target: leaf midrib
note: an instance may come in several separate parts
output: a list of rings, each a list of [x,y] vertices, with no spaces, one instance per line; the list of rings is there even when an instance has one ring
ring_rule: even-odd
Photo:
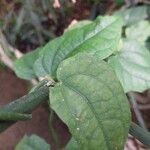
[[[88,107],[89,105],[90,109],[93,113],[97,122],[98,122],[98,126],[102,132],[105,140],[104,139],[105,143],[105,144],[108,150],[112,150],[109,141],[108,143],[109,139],[110,138],[108,138],[102,123],[103,122],[99,121],[99,118],[96,112],[94,107],[92,105],[89,99],[82,93],[78,90],[74,88],[66,82],[63,82],[66,87],[70,89],[77,94],[87,101]]]
[[[62,79],[63,83],[64,83],[68,82],[65,80],[68,79],[74,76],[81,75],[87,76],[98,81],[99,83],[101,81],[111,92],[114,98],[115,97],[117,99],[119,98],[115,95],[117,94],[114,94],[111,88],[106,84],[105,83],[102,79],[95,77],[97,76],[93,76],[93,75],[88,73],[88,74],[81,73],[77,72],[79,73],[73,74],[72,75],[65,77],[67,78]],[[123,114],[122,107],[121,107],[119,102],[118,104],[120,107],[121,114]],[[108,72],[107,68],[106,70],[104,70],[101,74],[106,72],[107,70]],[[125,130],[124,120],[123,122],[123,127]],[[124,138],[125,140],[125,135]],[[99,80],[100,80],[100,81],[99,82]],[[122,116],[123,118],[123,115]]]

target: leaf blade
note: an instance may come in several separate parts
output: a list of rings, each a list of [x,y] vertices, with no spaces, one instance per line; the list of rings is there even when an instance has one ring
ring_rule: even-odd
[[[14,62],[14,70],[17,76],[24,79],[29,80],[36,77],[35,72],[33,70],[33,65],[35,61],[39,56],[39,52],[41,49],[39,48],[35,50],[26,54],[19,59]]]
[[[119,150],[123,147],[128,131],[130,119],[130,114],[128,109],[128,105],[126,102],[126,98],[118,81],[115,75],[107,64],[93,56],[87,55],[77,55],[73,57],[64,61],[59,67],[57,73],[58,78],[60,82],[55,87],[50,89],[50,105],[59,116],[68,126],[80,149],[95,149],[99,147],[103,149],[112,149],[116,148]],[[118,95],[117,97],[115,96],[115,100],[113,100],[114,95]],[[114,81],[114,83],[110,85],[109,82],[111,82]],[[117,107],[121,109],[117,111]],[[106,112],[110,109],[109,113]],[[118,121],[117,118],[121,118]],[[113,95],[113,90],[115,91]],[[115,116],[116,118],[112,117]],[[116,90],[114,88],[118,89]]]
[[[26,149],[31,150],[42,150],[40,149],[45,150],[50,150],[50,145],[46,143],[44,139],[41,138],[36,135],[31,135],[33,136],[24,136],[22,140],[18,143],[15,149],[16,150],[28,150]]]
[[[150,54],[148,50],[143,46],[138,43],[137,41],[130,40],[126,40],[125,39],[124,44],[122,51],[119,52],[118,55],[114,56],[110,58],[109,63],[114,69],[123,87],[125,92],[134,91],[141,92],[149,88],[150,88],[150,75],[149,77],[150,71]]]
[[[104,17],[99,17],[92,23],[87,24],[65,32],[64,35],[49,43],[43,48],[43,57],[39,64],[41,63],[44,69],[47,73],[48,74],[53,77],[56,77],[56,71],[58,67],[58,66],[63,60],[80,52],[84,52],[89,53],[96,55],[102,59],[106,58],[110,55],[115,51],[117,51],[117,49],[121,34],[121,30],[122,22],[120,18],[114,17],[106,16]],[[37,69],[37,72],[41,72],[40,70],[38,71]]]

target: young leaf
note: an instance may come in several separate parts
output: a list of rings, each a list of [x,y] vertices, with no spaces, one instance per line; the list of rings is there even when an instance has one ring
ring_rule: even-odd
[[[68,126],[73,137],[77,143],[80,149],[95,149],[100,148],[104,150],[122,150],[127,136],[130,123],[130,113],[128,104],[127,99],[119,82],[115,74],[109,65],[105,62],[101,60],[94,56],[88,55],[80,54],[65,60],[60,65],[57,71],[57,79],[60,81],[52,88],[50,88],[50,105],[52,108],[58,115]]]
[[[150,38],[150,23],[147,21],[142,21],[138,23],[134,25],[133,25],[130,27],[126,29],[126,35],[128,39],[140,41],[139,42],[144,45],[146,41],[148,38],[149,36]]]
[[[39,56],[39,51],[42,49],[40,48],[37,49],[31,52],[26,54],[22,57],[19,59],[15,61],[14,66],[14,70],[18,77],[29,80],[36,77],[36,76],[33,69],[33,65],[35,61]]]
[[[30,136],[24,136],[22,140],[18,143],[15,149],[16,150],[50,150],[50,145],[45,142],[46,141],[36,135],[31,135],[33,136],[28,137]]]
[[[95,55],[101,59],[103,59],[107,57],[113,53],[115,51],[117,51],[118,44],[120,39],[122,22],[120,18],[114,17],[106,16],[104,17],[98,17],[94,22],[77,26],[65,32],[61,37],[54,40],[49,43],[43,48],[42,55],[36,62],[34,67],[37,75],[41,75],[46,76],[44,75],[48,74],[53,77],[56,77],[56,71],[58,67],[59,64],[65,59],[80,52],[86,52]],[[37,67],[40,66],[40,68]]]
[[[148,50],[143,46],[138,43],[140,42],[130,40],[126,40],[125,42],[124,40],[124,45],[122,49],[116,56],[112,56],[109,61],[109,63],[114,69],[123,87],[125,92],[133,91],[142,92],[147,89],[150,88],[150,54]]]

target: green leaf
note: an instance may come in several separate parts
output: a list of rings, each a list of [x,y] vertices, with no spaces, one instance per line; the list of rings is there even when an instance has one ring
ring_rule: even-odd
[[[74,139],[78,143],[79,149],[87,150],[102,148],[100,149],[107,150],[113,149],[119,150],[123,149],[124,143],[127,136],[130,123],[130,115],[129,108],[126,97],[120,84],[115,74],[109,65],[105,62],[101,60],[94,56],[81,54],[67,59],[61,63],[57,71],[57,79],[60,81],[55,86],[50,88],[50,106],[67,125]]]
[[[148,13],[148,9],[149,11],[150,7],[145,5],[146,6],[140,6],[132,7],[128,9],[124,9],[126,8],[120,10],[116,12],[115,11],[115,15],[122,17],[124,22],[124,25],[127,26],[135,24],[147,18],[148,18],[149,14]]]
[[[92,23],[92,21],[88,20],[84,20],[82,21],[78,21],[80,22],[76,23],[70,27],[65,30],[65,32],[68,31],[75,29],[78,29],[83,27]]]
[[[18,143],[15,149],[16,150],[50,150],[50,145],[45,142],[46,141],[36,135],[31,135],[33,136],[24,136],[22,140]]]
[[[109,63],[114,69],[123,87],[125,92],[133,91],[142,92],[147,89],[150,88],[150,54],[148,50],[138,42],[137,41],[125,40],[124,43],[122,50],[115,56],[111,57],[109,61]]]
[[[26,54],[22,57],[19,59],[15,61],[14,66],[14,70],[18,77],[29,80],[36,77],[36,76],[33,69],[33,65],[35,61],[39,56],[39,51],[42,49],[40,48],[39,48],[35,50]]]
[[[70,140],[65,148],[65,150],[78,150],[79,148],[77,143],[74,138],[70,138],[72,139]]]
[[[58,67],[59,64],[65,59],[80,52],[86,52],[95,55],[101,59],[107,58],[110,55],[115,51],[117,51],[117,49],[119,42],[121,34],[121,30],[122,22],[120,18],[116,17],[104,16],[106,17],[98,17],[94,22],[82,25],[77,25],[72,29],[65,32],[61,37],[54,40],[47,44],[43,49],[41,55],[42,55],[36,62],[34,68],[35,71],[38,76],[44,76],[48,74],[52,77],[56,78],[56,71]],[[37,67],[40,66],[39,68]]]
[[[126,34],[127,38],[132,40],[136,40],[143,44],[143,46],[150,35],[150,23],[147,21],[142,21],[138,23],[134,25],[133,25],[130,27],[126,29]]]

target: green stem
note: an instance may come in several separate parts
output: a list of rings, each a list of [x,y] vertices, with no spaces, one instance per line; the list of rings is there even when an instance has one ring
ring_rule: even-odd
[[[7,105],[0,108],[0,111],[4,111],[20,113],[28,113],[32,112],[32,110],[36,108],[38,105],[47,100],[48,100],[49,88],[46,86],[44,86],[40,88],[35,91],[24,96],[8,104]],[[1,121],[0,119],[0,132],[4,131],[7,128],[11,125],[17,121]],[[15,116],[14,119],[15,120],[16,120]]]
[[[31,89],[29,93],[31,93],[46,85],[47,84],[49,80],[45,79],[44,79],[41,81],[35,86]]]
[[[130,128],[129,133],[136,138],[142,143],[146,146],[150,148],[150,132],[148,132],[136,124],[132,122]]]
[[[49,122],[49,128],[53,139],[57,150],[61,149],[60,148],[60,145],[58,137],[56,132],[55,131],[54,127],[53,126],[54,111],[50,108]]]
[[[0,120],[3,121],[19,121],[28,120],[32,118],[32,115],[30,114],[25,114],[13,112],[3,111],[0,110]]]
[[[28,94],[10,103],[5,106],[0,108],[0,110],[3,110],[11,112],[11,111],[19,113],[29,113],[35,108],[42,102],[46,100],[48,100],[48,98],[49,88],[46,86],[44,86],[40,88],[35,91]]]

